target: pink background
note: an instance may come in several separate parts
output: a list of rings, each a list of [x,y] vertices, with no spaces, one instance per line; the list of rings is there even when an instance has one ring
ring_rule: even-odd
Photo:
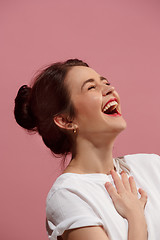
[[[19,87],[23,84],[28,84],[37,70],[46,64],[75,57],[85,60],[95,70],[108,78],[118,91],[121,97],[123,114],[128,124],[127,129],[117,138],[114,150],[114,156],[136,153],[160,153],[159,143],[160,139],[160,101],[159,97],[160,85],[160,2],[155,0],[136,0],[132,1],[124,0],[83,0],[79,1],[73,0],[44,0],[16,1],[2,0],[0,4],[1,56],[1,92],[0,96],[1,112],[1,154],[0,181],[1,185],[0,224],[1,228],[0,239],[13,239],[20,240],[47,239],[45,228],[45,201],[47,193],[60,171],[60,159],[54,159],[49,151],[42,142],[41,138],[37,135],[30,136],[16,124],[13,116],[14,100]]]

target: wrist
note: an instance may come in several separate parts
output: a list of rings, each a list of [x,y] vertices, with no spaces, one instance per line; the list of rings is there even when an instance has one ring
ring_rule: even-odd
[[[132,223],[137,224],[135,223],[139,224],[140,223],[146,225],[146,220],[144,214],[139,215],[135,214],[131,214],[133,215],[130,215],[128,219],[127,218],[128,223]]]
[[[145,224],[146,223],[145,214],[144,216],[144,211],[140,211],[142,210],[138,211],[135,211],[129,214],[127,218],[129,224],[131,221],[132,223],[136,223],[140,222]]]
[[[129,211],[128,212],[126,219],[129,221],[133,221],[139,219],[143,220],[144,219],[145,221],[144,209],[139,208],[137,209],[133,209],[133,208]]]
[[[141,239],[147,240],[148,238],[147,239],[148,234],[147,227],[146,219],[145,218],[144,213],[139,214],[133,213],[135,214],[131,214],[127,220],[128,220],[128,234],[129,238],[127,239],[131,240],[129,239],[135,239],[139,240],[139,239],[143,240]]]

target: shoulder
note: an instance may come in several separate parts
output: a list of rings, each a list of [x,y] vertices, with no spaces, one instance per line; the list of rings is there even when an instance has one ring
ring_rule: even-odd
[[[97,175],[99,174],[84,174],[68,173],[64,173],[57,178],[50,190],[48,194],[47,199],[48,200],[54,195],[60,195],[61,193],[62,192],[69,195],[70,193],[75,194],[79,196],[88,196],[88,193],[92,191],[96,191],[97,188],[102,188],[103,185],[106,181],[106,176],[103,174]]]
[[[88,201],[88,194],[81,189],[85,186],[82,181],[81,188],[78,185],[78,180],[81,180],[81,178],[72,175],[72,176],[68,182],[67,178],[62,180],[65,175],[61,175],[52,187],[47,197],[46,204],[46,213],[47,221],[50,221],[51,229],[54,230],[54,234],[62,235],[59,232],[63,233],[65,230],[88,226],[103,225],[101,220],[94,211],[90,205]]]
[[[159,163],[160,163],[160,156],[156,154],[139,153],[138,153],[137,154],[133,154],[125,155],[124,158],[127,163],[133,162],[141,164],[142,163],[143,165],[143,163],[147,164],[145,163],[150,163],[152,161]]]
[[[59,198],[61,197],[62,199],[62,194],[66,194],[65,195],[72,189],[73,191],[73,186],[75,186],[77,181],[72,174],[64,173],[66,174],[63,174],[58,177],[57,178],[53,184],[51,188],[48,193],[46,201],[47,201],[47,204],[51,199],[55,198],[54,199],[55,202],[57,197]],[[67,190],[69,191],[66,191]]]
[[[79,210],[85,214],[87,208],[87,211],[92,211],[91,209],[91,205],[95,205],[96,201],[94,197],[98,190],[101,195],[102,196],[106,195],[106,190],[104,186],[104,185],[107,180],[108,179],[106,175],[102,174],[103,175],[93,174],[74,174],[66,173],[59,176],[51,188],[48,194],[46,201],[46,208],[47,212],[59,212],[59,210],[63,208],[66,211],[70,211],[70,209],[74,210],[75,212],[79,211]],[[81,210],[83,209],[84,211]]]
[[[77,204],[81,204],[85,205],[87,201],[88,197],[88,190],[91,188],[92,182],[88,180],[88,178],[79,174],[67,173],[66,173],[59,176],[54,183],[49,192],[46,199],[46,205],[47,209],[53,208],[58,209],[56,208],[61,208],[61,206],[68,208],[69,206],[73,208],[73,207],[77,208]]]
[[[136,171],[137,173],[140,172],[140,174],[149,174],[149,175],[153,173],[157,174],[157,169],[160,169],[160,156],[156,154],[139,153],[137,154],[126,155],[125,154],[124,159],[129,166],[131,170],[131,172],[135,172]]]
[[[86,200],[84,195],[78,191],[77,192],[70,187],[71,188],[62,188],[56,189],[52,195],[47,199],[46,208],[46,218],[47,218],[48,233],[52,235],[53,239],[57,239],[57,238],[53,238],[61,235],[63,235],[63,239],[84,239],[88,237],[92,237],[91,233],[88,228],[88,231],[84,231],[78,230],[80,227],[80,229],[93,226],[103,226],[103,222],[102,221]],[[67,230],[76,229],[73,234],[72,230],[69,238],[64,235],[62,234],[67,231]],[[79,234],[83,234],[82,238],[78,238]]]

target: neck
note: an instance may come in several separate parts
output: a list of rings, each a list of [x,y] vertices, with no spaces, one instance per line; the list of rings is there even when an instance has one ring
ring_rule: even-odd
[[[111,140],[102,139],[94,137],[94,141],[89,139],[88,139],[78,136],[77,139],[76,150],[76,154],[74,158],[72,160],[69,165],[69,168],[77,172],[78,173],[101,173],[110,174],[110,170],[114,168],[113,161],[112,151],[115,137],[111,138],[107,138]]]

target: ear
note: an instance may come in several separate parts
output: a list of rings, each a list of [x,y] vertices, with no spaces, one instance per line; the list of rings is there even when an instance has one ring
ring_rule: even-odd
[[[54,117],[53,119],[56,125],[60,127],[60,128],[73,130],[73,129],[77,128],[77,125],[75,124],[67,118],[68,117],[63,114],[61,114],[59,115]]]

